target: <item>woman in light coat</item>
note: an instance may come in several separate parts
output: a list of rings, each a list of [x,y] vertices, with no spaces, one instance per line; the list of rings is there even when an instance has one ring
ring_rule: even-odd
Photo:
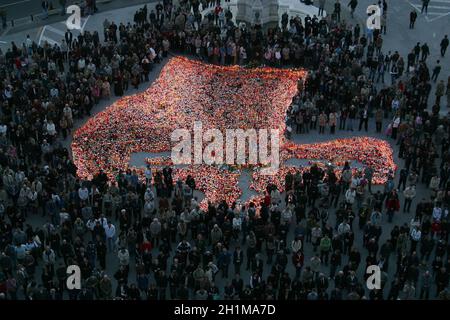
[[[432,197],[434,198],[438,189],[439,189],[440,179],[438,176],[433,176],[430,181],[429,187],[432,191]]]
[[[319,134],[321,133],[325,133],[325,127],[327,123],[327,116],[323,112],[319,115],[318,119],[319,129]]]
[[[296,237],[291,243],[291,248],[293,253],[296,253],[302,249],[302,242],[300,238],[301,237]]]

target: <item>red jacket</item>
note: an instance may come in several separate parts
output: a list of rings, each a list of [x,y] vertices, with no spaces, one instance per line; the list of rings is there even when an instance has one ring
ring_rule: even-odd
[[[300,266],[303,266],[304,262],[304,255],[300,253],[301,254],[293,254],[292,258],[292,262],[295,267],[298,265],[296,264],[300,264]]]
[[[431,227],[432,233],[436,234],[440,234],[441,230],[441,226],[440,222],[436,222],[436,221],[432,223]]]
[[[271,202],[271,198],[269,194],[266,194],[265,198],[264,196],[264,204],[268,207],[270,206]]]
[[[151,251],[152,249],[152,245],[150,241],[146,242],[143,242],[140,247],[141,254],[142,253],[146,251],[146,250]]]
[[[391,198],[386,201],[386,208],[389,210],[398,211],[400,207],[400,204],[398,199]]]

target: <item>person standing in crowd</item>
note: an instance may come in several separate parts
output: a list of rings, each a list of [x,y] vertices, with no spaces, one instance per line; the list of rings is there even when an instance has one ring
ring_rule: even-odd
[[[324,8],[325,6],[326,0],[319,0],[319,7],[318,16],[322,17],[324,12]]]
[[[417,13],[415,9],[412,9],[410,13],[410,18],[409,29],[414,29],[414,27],[417,17]]]
[[[440,64],[440,60],[437,60],[435,67],[434,66],[433,71],[431,79],[432,81],[436,82],[438,77],[440,73],[442,68]]]
[[[422,13],[426,12],[424,13],[427,14],[428,14],[428,7],[430,0],[422,0],[421,14]]]
[[[410,185],[412,186],[408,186],[403,192],[405,199],[404,208],[403,212],[408,212],[409,214],[410,210],[411,204],[416,195],[416,190],[415,185]]]
[[[447,49],[449,45],[449,42],[448,35],[445,35],[443,39],[441,40],[440,45],[440,53],[442,57],[444,57]]]
[[[364,108],[364,109],[360,111],[360,117],[359,130],[360,132],[364,124],[364,129],[367,133],[368,129],[369,112],[367,108]]]
[[[424,43],[421,47],[421,51],[422,55],[421,62],[425,62],[430,53],[430,51],[427,43]]]
[[[445,92],[445,84],[443,80],[440,80],[436,87],[435,94],[436,97],[435,104],[439,106],[440,104],[441,99]]]
[[[340,22],[341,20],[341,5],[339,1],[340,0],[336,0],[336,2],[334,4],[334,10],[333,14],[335,15],[337,22]]]
[[[43,19],[48,19],[48,13],[50,6],[49,1],[45,0],[43,0],[41,3],[42,10],[43,14]]]
[[[60,11],[61,16],[64,16],[66,13],[66,8],[67,0],[59,0],[59,3],[61,7],[61,11]]]
[[[349,8],[350,6],[351,12],[351,17],[354,18],[354,13],[358,4],[358,1],[356,0],[350,0],[348,4]]]

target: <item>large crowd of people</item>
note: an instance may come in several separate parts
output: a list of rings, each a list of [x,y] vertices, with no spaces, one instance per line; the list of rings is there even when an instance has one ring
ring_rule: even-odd
[[[243,299],[351,300],[364,299],[448,299],[450,256],[448,207],[450,198],[449,122],[440,110],[450,106],[450,82],[438,79],[431,106],[429,96],[432,90],[427,44],[416,43],[407,57],[383,49],[383,34],[378,31],[368,32],[357,24],[349,24],[335,14],[325,17],[281,17],[281,27],[266,30],[254,25],[233,25],[231,11],[222,8],[219,2],[180,1],[179,8],[167,0],[150,10],[145,7],[136,12],[133,23],[121,23],[105,20],[103,31],[87,32],[74,38],[69,30],[60,45],[37,45],[29,37],[0,55],[0,298],[36,300],[80,299],[85,300],[130,299]],[[285,176],[285,194],[269,185],[264,201],[247,207],[237,203],[210,204],[205,212],[199,209],[195,195],[196,184],[193,179],[173,183],[170,167],[161,171],[147,169],[143,181],[132,171],[120,173],[113,182],[100,170],[91,181],[80,181],[64,142],[78,121],[90,115],[93,107],[101,101],[129,93],[148,82],[154,65],[163,62],[169,54],[183,54],[215,64],[306,68],[310,71],[285,115],[289,134],[335,134],[340,131],[369,131],[387,135],[398,152],[399,170],[392,174],[384,186],[372,186],[372,169],[367,167],[355,173],[346,163],[338,179],[334,171],[315,166],[305,172]],[[373,264],[382,269],[381,289],[367,290],[365,269]],[[74,264],[81,268],[82,289],[66,289],[67,266]],[[202,17],[200,10],[208,7],[212,10]],[[406,215],[409,223],[395,223]]]

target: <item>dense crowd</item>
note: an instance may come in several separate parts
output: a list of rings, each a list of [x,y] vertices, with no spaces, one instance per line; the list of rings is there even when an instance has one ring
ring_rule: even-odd
[[[450,252],[448,207],[450,198],[449,169],[449,122],[439,114],[444,105],[450,106],[450,82],[438,81],[432,105],[427,105],[432,91],[427,44],[417,44],[405,59],[397,52],[383,51],[383,36],[379,31],[367,32],[358,25],[349,24],[335,14],[323,18],[314,16],[303,19],[283,16],[280,27],[266,31],[257,26],[233,26],[232,13],[215,2],[180,1],[180,7],[174,8],[170,2],[158,3],[155,10],[140,9],[134,16],[134,23],[121,24],[105,20],[103,32],[87,32],[75,38],[68,31],[61,45],[37,45],[28,37],[21,46],[16,44],[0,55],[0,253],[0,297],[4,299],[176,299],[411,299],[448,298]],[[132,171],[122,172],[111,183],[103,172],[96,173],[92,181],[80,181],[63,141],[70,135],[76,121],[90,115],[93,107],[101,101],[133,91],[148,82],[154,65],[163,61],[169,53],[184,54],[216,64],[264,65],[306,67],[310,72],[305,82],[299,82],[299,92],[286,113],[289,134],[330,133],[369,129],[369,122],[373,122],[378,133],[389,135],[398,148],[399,170],[381,187],[372,186],[372,169],[366,166],[355,174],[346,163],[339,178],[328,168],[313,166],[302,174],[285,175],[285,194],[269,185],[263,202],[246,207],[238,203],[210,204],[206,212],[199,210],[195,194],[196,182],[192,178],[174,183],[171,169],[155,170],[148,167],[142,180]],[[379,265],[382,271],[382,289],[366,290],[365,271],[369,265]],[[74,264],[81,268],[82,290],[66,289],[67,266]],[[401,214],[407,215],[411,223],[395,224]],[[199,10],[209,6],[212,12],[202,17]],[[381,234],[390,234],[387,241],[380,242]],[[391,78],[385,85],[385,74]]]

